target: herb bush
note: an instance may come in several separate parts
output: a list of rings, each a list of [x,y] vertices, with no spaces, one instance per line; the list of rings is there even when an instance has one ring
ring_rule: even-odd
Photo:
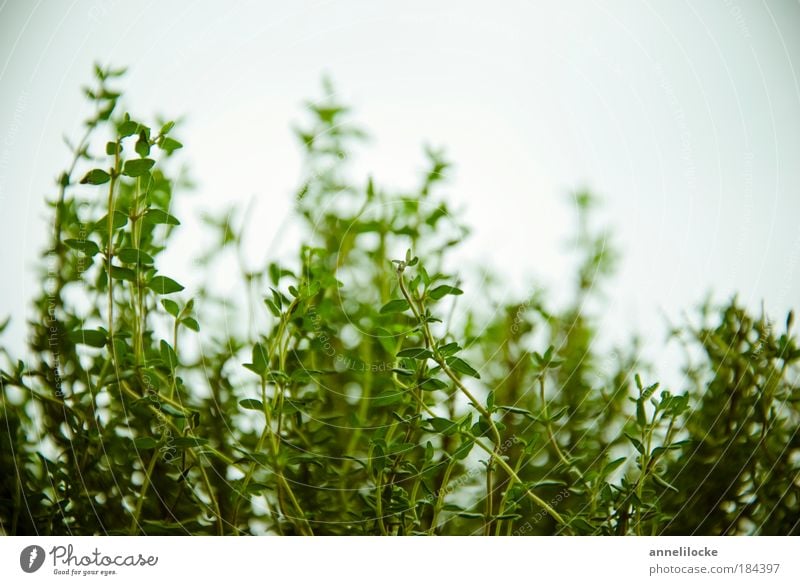
[[[598,287],[612,274],[616,255],[591,214],[593,198],[584,192],[575,198],[581,219],[574,249],[580,261],[570,302],[553,304],[539,291],[512,304],[498,304],[485,289],[475,291],[471,308],[454,310],[463,289],[474,288],[475,276],[454,272],[447,255],[469,233],[440,192],[450,164],[439,150],[427,149],[429,169],[413,192],[389,193],[371,179],[353,181],[346,170],[354,147],[364,136],[332,96],[308,106],[309,124],[297,131],[307,161],[295,208],[309,229],[294,262],[241,269],[242,302],[214,294],[215,266],[242,258],[242,213],[205,218],[216,244],[198,259],[201,282],[191,291],[157,269],[180,221],[170,213],[173,195],[191,184],[171,160],[181,148],[172,122],[149,124],[119,109],[118,79],[124,72],[97,68],[95,88],[85,92],[95,109],[50,202],[54,216],[52,246],[44,253],[26,364],[3,350],[0,450],[0,526],[6,534],[198,534],[533,535],[798,534],[800,521],[798,347],[790,316],[778,327],[764,315],[754,316],[734,300],[719,307],[706,302],[693,321],[672,331],[687,353],[685,388],[670,392],[639,371],[636,345],[604,355],[596,349],[597,319],[584,307],[596,305]],[[246,313],[246,328],[230,325]]]

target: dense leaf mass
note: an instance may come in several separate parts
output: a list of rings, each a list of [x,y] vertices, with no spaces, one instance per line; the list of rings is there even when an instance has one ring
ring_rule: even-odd
[[[45,252],[26,362],[3,350],[0,449],[0,529],[7,534],[454,534],[519,535],[798,534],[800,521],[799,350],[790,318],[780,324],[750,313],[734,300],[720,307],[707,303],[672,335],[687,351],[684,386],[671,391],[648,379],[650,370],[639,362],[637,344],[604,353],[597,349],[599,288],[613,272],[616,256],[605,231],[594,226],[590,193],[574,197],[580,220],[573,248],[578,261],[574,292],[555,303],[540,289],[513,303],[498,303],[496,286],[452,262],[450,253],[469,233],[441,192],[450,164],[440,150],[426,149],[428,168],[417,185],[399,193],[350,177],[350,160],[365,137],[328,85],[325,99],[308,106],[309,122],[296,131],[305,155],[305,172],[296,196],[296,212],[308,229],[293,261],[267,261],[255,268],[242,261],[244,214],[235,209],[203,218],[212,243],[197,259],[200,282],[183,284],[158,269],[180,221],[173,215],[173,194],[190,185],[186,178],[169,170],[182,151],[172,122],[145,123],[119,110],[119,71],[96,68],[96,89],[86,92],[95,107],[51,204],[54,218],[52,246]],[[214,291],[218,265],[240,262],[242,299],[223,298]]]

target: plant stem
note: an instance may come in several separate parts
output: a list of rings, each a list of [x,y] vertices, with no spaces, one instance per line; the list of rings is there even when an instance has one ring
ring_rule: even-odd
[[[451,457],[446,467],[442,482],[440,486],[438,495],[437,496],[437,500],[434,507],[429,531],[429,535],[433,535],[437,527],[438,516],[442,508],[443,508],[446,488],[455,463],[455,458]]]
[[[139,495],[135,510],[131,522],[129,530],[129,534],[133,536],[137,534],[139,527],[139,521],[146,495],[150,485],[152,474],[158,458],[158,451],[156,450],[152,455],[150,461],[146,470],[145,475]]]
[[[119,366],[116,353],[116,347],[114,343],[114,322],[113,291],[112,262],[114,254],[113,245],[113,222],[115,213],[114,198],[114,193],[119,173],[120,161],[119,153],[120,149],[119,139],[117,139],[117,148],[115,149],[114,166],[111,173],[109,185],[107,206],[108,210],[107,223],[107,237],[108,237],[106,254],[107,264],[108,288],[108,341],[113,361],[117,380],[121,379],[120,378]]]
[[[567,468],[575,471],[580,479],[583,480],[583,473],[576,467],[572,461],[568,459],[561,449],[555,436],[548,413],[545,391],[544,374],[538,376],[539,381],[540,397],[542,404],[542,413],[544,420],[544,425],[550,442],[558,458]]]
[[[420,308],[418,308],[408,291],[404,281],[403,274],[406,264],[400,263],[396,271],[400,290],[422,328],[425,346],[433,353],[433,358],[442,370],[455,385],[467,398],[473,406],[484,418],[494,437],[494,459],[499,459],[502,439],[490,413],[464,385],[458,376],[452,371],[434,343],[427,320],[423,317],[424,306],[419,300]],[[494,488],[493,479],[492,460],[487,462],[486,479],[486,508],[484,534],[491,535],[493,519],[493,496]]]
[[[458,432],[472,440],[477,445],[491,456],[510,476],[514,481],[523,485],[524,493],[530,500],[543,509],[555,520],[560,524],[566,526],[566,522],[548,503],[543,500],[528,488],[524,486],[524,483],[514,469],[509,466],[495,449],[488,447],[481,442],[475,435],[468,431],[459,429]],[[420,407],[433,417],[438,415],[422,402]],[[396,378],[395,379],[396,383],[399,383]]]

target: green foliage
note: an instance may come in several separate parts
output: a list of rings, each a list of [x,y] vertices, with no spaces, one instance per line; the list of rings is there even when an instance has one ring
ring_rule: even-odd
[[[581,215],[574,247],[579,260],[574,295],[556,305],[540,290],[514,303],[501,304],[450,260],[450,253],[469,233],[440,191],[450,165],[439,150],[426,149],[428,168],[417,185],[393,194],[372,179],[353,181],[348,164],[363,136],[326,84],[326,99],[308,106],[309,124],[296,132],[307,160],[295,204],[309,231],[293,262],[240,268],[245,304],[234,303],[235,314],[246,314],[246,332],[232,325],[231,301],[213,294],[215,262],[241,261],[243,238],[236,211],[203,219],[215,242],[197,261],[205,281],[181,284],[159,270],[179,220],[171,214],[173,193],[188,182],[170,171],[170,157],[183,146],[173,135],[175,123],[160,121],[150,126],[118,110],[119,92],[111,87],[123,72],[97,68],[95,88],[86,92],[96,109],[51,202],[56,230],[43,262],[43,289],[35,299],[28,364],[3,353],[0,449],[0,527],[8,534],[471,534],[506,535],[797,534],[800,503],[798,348],[790,317],[780,334],[766,316],[754,317],[736,302],[700,310],[701,324],[677,329],[674,338],[687,349],[687,386],[676,393],[649,381],[635,344],[606,354],[597,351],[597,317],[586,310],[617,258],[605,232],[592,224],[593,197],[583,192],[574,198]]]

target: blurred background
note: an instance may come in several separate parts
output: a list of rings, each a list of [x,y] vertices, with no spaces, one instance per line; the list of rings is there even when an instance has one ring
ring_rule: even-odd
[[[622,254],[618,274],[607,290],[602,333],[609,344],[639,333],[646,339],[646,354],[655,359],[663,353],[668,318],[677,320],[711,292],[718,301],[737,294],[752,309],[764,305],[779,323],[800,298],[800,3],[793,0],[692,2],[470,2],[149,2],[93,1],[55,2],[0,0],[0,317],[13,316],[2,342],[22,353],[29,300],[40,283],[33,268],[52,227],[44,202],[69,156],[61,136],[77,137],[88,108],[79,88],[90,81],[93,62],[130,67],[121,85],[125,105],[140,113],[185,118],[176,136],[186,145],[180,156],[191,168],[197,191],[178,200],[176,214],[185,219],[168,273],[190,283],[201,212],[251,203],[248,251],[254,260],[291,253],[300,239],[291,221],[292,195],[298,184],[302,153],[290,127],[301,120],[303,100],[322,97],[321,77],[326,74],[372,138],[355,161],[356,171],[373,173],[378,184],[401,190],[417,183],[424,166],[423,145],[442,146],[455,165],[447,191],[474,231],[460,255],[466,269],[488,267],[497,274],[507,301],[544,285],[557,299],[573,278],[566,242],[577,221],[572,192],[588,188],[603,200],[599,219],[613,229],[613,242]],[[463,288],[477,290],[483,285],[477,276]]]

